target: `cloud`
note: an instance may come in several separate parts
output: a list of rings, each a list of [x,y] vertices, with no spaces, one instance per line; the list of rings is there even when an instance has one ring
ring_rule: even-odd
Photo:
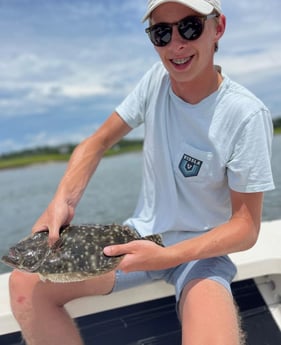
[[[77,128],[69,130],[70,129],[52,131],[52,132],[41,130],[37,132],[33,133],[26,132],[22,138],[18,139],[15,137],[12,139],[0,140],[1,153],[4,152],[15,151],[19,151],[23,149],[46,146],[50,146],[50,147],[68,143],[76,144],[76,143],[80,142],[88,136],[99,127],[99,123],[94,123],[94,122],[90,125],[86,125],[77,126]]]
[[[223,5],[227,20],[227,29],[225,34],[221,41],[220,50],[216,60],[223,66],[224,71],[237,81],[248,87],[261,98],[268,106],[274,116],[281,115],[281,102],[277,92],[280,90],[281,70],[281,48],[280,44],[281,26],[279,16],[281,9],[281,4],[279,0],[268,0],[267,6],[264,6],[264,1],[260,0],[254,1],[236,1],[235,5],[231,2],[223,1]]]
[[[136,84],[143,74],[158,58],[144,32],[144,26],[140,21],[145,10],[146,0],[94,0],[59,0],[38,1],[34,0],[0,0],[0,37],[2,47],[0,51],[0,141],[0,151],[12,149],[18,145],[32,145],[59,140],[60,134],[55,128],[65,128],[61,134],[63,140],[83,137],[87,127],[89,132],[109,114]],[[223,6],[227,19],[227,30],[220,44],[220,50],[215,59],[223,68],[224,72],[249,88],[260,97],[270,108],[273,115],[280,115],[281,45],[280,47],[281,26],[278,16],[281,9],[280,0],[268,0],[266,7],[262,0],[229,2],[225,0]]]
[[[141,17],[143,1],[124,2],[116,6],[116,1],[90,1],[82,0],[78,2],[65,0],[58,2],[52,0],[47,2],[39,3],[31,0],[23,2],[12,0],[9,4],[4,7],[2,14],[5,18],[2,23],[3,28],[2,32],[9,32],[13,26],[13,38],[18,44],[11,46],[10,40],[3,36],[6,48],[0,52],[0,78],[2,82],[0,93],[0,118],[7,117],[30,116],[31,113],[44,114],[55,106],[76,102],[83,102],[87,98],[92,98],[95,103],[95,97],[107,94],[109,99],[123,98],[132,88],[143,73],[146,66],[152,65],[153,57],[143,58],[143,46],[148,43],[142,39],[136,39],[143,30],[142,25],[131,25],[137,22],[136,17]],[[107,104],[114,103],[108,100]]]
[[[43,142],[45,146],[54,146],[66,143],[77,143],[81,141],[91,134],[90,126],[81,126],[76,129],[76,131],[71,131],[71,134],[67,131],[54,132],[50,134],[46,131],[42,131],[35,134],[27,134],[24,139],[26,147],[41,147]],[[98,125],[93,123],[92,129],[96,129]]]
[[[27,115],[31,112],[39,113],[43,113],[51,107],[69,102],[69,101],[93,97],[108,94],[113,91],[111,85],[107,82],[109,78],[108,72],[102,73],[82,62],[59,59],[49,59],[41,58],[33,53],[28,55],[21,55],[9,61],[0,63],[0,77],[2,81],[0,88],[0,117],[16,117],[22,115]],[[111,73],[114,77],[114,72],[112,69]]]

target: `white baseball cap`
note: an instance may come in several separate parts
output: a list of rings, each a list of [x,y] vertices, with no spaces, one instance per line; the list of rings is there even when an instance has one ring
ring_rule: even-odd
[[[158,6],[163,4],[165,3],[172,2],[182,4],[188,7],[189,7],[195,11],[204,15],[208,15],[209,14],[215,10],[219,13],[223,12],[222,11],[221,6],[221,1],[219,0],[148,0],[147,6],[147,10],[141,22],[145,22],[150,16],[153,10],[157,8]]]

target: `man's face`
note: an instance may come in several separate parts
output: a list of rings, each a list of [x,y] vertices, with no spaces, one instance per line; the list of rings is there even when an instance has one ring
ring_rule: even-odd
[[[161,47],[155,47],[164,65],[169,72],[172,84],[179,83],[193,83],[202,80],[202,77],[207,78],[210,71],[213,71],[213,60],[215,44],[222,35],[224,31],[224,18],[222,18],[205,20],[204,29],[201,35],[198,39],[191,41],[184,39],[178,32],[177,26],[173,26],[172,40],[165,46]],[[168,3],[161,5],[154,10],[151,16],[151,24],[153,25],[159,23],[175,23],[188,16],[200,15],[184,5],[168,2]]]

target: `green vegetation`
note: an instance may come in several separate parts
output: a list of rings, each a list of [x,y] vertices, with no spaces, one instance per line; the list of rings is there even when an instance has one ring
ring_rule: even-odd
[[[274,129],[274,133],[277,134],[281,134],[281,117],[277,118],[276,117],[273,121]]]
[[[25,166],[33,164],[40,164],[49,162],[66,161],[68,160],[76,145],[72,144],[66,144],[56,147],[43,147],[32,149],[1,155],[0,156],[0,169],[16,168]],[[142,148],[143,140],[122,140],[122,141],[106,152],[105,156],[107,156],[124,153],[131,152],[140,151]],[[274,131],[275,134],[281,134],[281,117],[273,119]]]
[[[66,144],[56,147],[43,147],[32,149],[6,154],[0,156],[0,169],[16,168],[30,165],[35,164],[40,164],[50,162],[67,161],[72,153],[76,146],[72,144]],[[117,154],[139,151],[142,149],[142,140],[122,140],[121,142],[114,146],[105,153],[105,156],[109,156]]]

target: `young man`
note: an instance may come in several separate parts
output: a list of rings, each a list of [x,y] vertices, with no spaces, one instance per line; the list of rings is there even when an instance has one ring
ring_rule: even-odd
[[[24,337],[29,345],[60,344],[77,345],[82,343],[79,333],[62,306],[69,301],[82,296],[105,294],[156,279],[163,279],[175,286],[179,315],[182,325],[182,345],[236,345],[240,344],[238,320],[230,289],[230,283],[236,271],[227,254],[248,249],[254,245],[258,237],[262,211],[263,192],[273,188],[270,160],[272,133],[271,117],[266,107],[246,89],[230,80],[213,61],[218,42],[225,30],[225,20],[219,0],[184,0],[178,1],[150,0],[144,20],[149,19],[150,27],[146,30],[162,61],[151,68],[133,91],[94,134],[79,145],[71,157],[67,170],[51,203],[36,223],[33,231],[49,229],[50,242],[56,241],[60,227],[71,222],[77,205],[104,152],[132,129],[143,123],[145,127],[143,184],[135,214],[125,222],[135,228],[143,235],[162,233],[166,247],[161,247],[149,241],[135,241],[128,244],[104,248],[106,255],[126,254],[118,270],[88,281],[66,284],[42,283],[36,275],[30,275],[17,271],[13,272],[10,282],[11,302],[14,314],[21,326]]]

